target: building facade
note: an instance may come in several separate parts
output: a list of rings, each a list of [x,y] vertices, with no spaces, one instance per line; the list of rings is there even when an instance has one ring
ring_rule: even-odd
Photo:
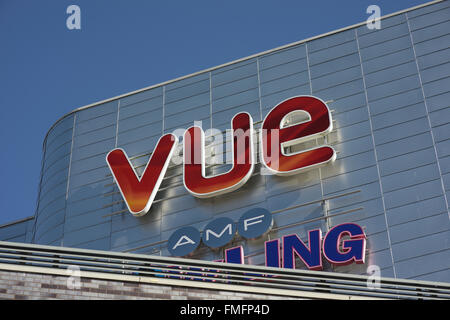
[[[369,265],[378,266],[383,277],[450,282],[450,211],[450,1],[435,1],[384,17],[380,29],[369,29],[364,23],[295,43],[75,110],[55,123],[45,138],[37,208],[35,217],[0,227],[0,240],[24,242],[49,245],[170,256],[166,240],[181,227],[192,226],[200,230],[217,218],[226,217],[236,221],[252,208],[263,208],[272,213],[273,225],[268,234],[249,241],[237,235],[223,248],[213,250],[201,243],[191,257],[210,261],[224,259],[224,249],[243,246],[246,264],[265,265],[264,242],[295,233],[307,243],[309,230],[321,229],[323,234],[340,223],[355,223],[363,227],[367,238],[365,264],[333,265],[324,262],[324,271],[365,274]],[[115,148],[125,149],[137,174],[142,174],[158,140],[164,134],[183,131],[195,124],[206,130],[215,128],[225,133],[233,116],[240,112],[249,112],[258,130],[268,112],[282,100],[301,95],[315,96],[326,102],[332,113],[333,131],[309,143],[310,147],[326,143],[336,149],[336,160],[322,167],[286,177],[262,174],[260,159],[249,181],[237,190],[220,196],[204,199],[194,197],[183,187],[183,164],[171,161],[149,213],[139,218],[130,214],[105,159],[108,153]],[[229,169],[229,164],[208,166],[207,174],[220,174]],[[296,269],[306,269],[305,265],[297,258]],[[254,155],[259,159],[258,147]]]

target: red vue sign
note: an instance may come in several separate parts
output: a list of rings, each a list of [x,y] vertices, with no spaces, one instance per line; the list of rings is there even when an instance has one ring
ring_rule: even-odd
[[[336,158],[336,152],[331,146],[322,145],[301,149],[302,144],[331,132],[333,128],[330,110],[321,99],[311,96],[296,96],[283,101],[270,110],[265,117],[259,130],[255,132],[251,115],[245,111],[237,114],[231,119],[231,135],[232,167],[227,172],[211,176],[205,174],[206,163],[205,158],[205,133],[200,126],[193,126],[184,131],[183,140],[183,183],[188,192],[199,198],[213,197],[236,190],[245,184],[253,173],[256,164],[255,153],[255,135],[259,140],[259,158],[266,173],[278,175],[292,175],[327,164]],[[107,153],[106,160],[129,211],[137,217],[148,213],[179,142],[175,134],[170,133],[162,136],[157,143],[141,176],[137,174],[124,150],[119,147]]]

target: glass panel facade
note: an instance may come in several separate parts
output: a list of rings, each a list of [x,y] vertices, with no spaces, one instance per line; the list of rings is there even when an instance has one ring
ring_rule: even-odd
[[[30,242],[119,251],[137,249],[133,252],[169,255],[165,241],[178,228],[191,225],[201,230],[216,217],[228,217],[237,221],[243,213],[253,208],[265,208],[273,212],[274,228],[264,238],[248,242],[237,235],[227,247],[243,245],[247,263],[264,264],[264,241],[296,233],[306,242],[308,229],[320,228],[324,235],[331,226],[346,222],[354,222],[364,227],[367,235],[367,262],[380,266],[382,276],[448,281],[449,262],[450,130],[450,2],[442,2],[383,19],[380,30],[370,30],[363,25],[210,70],[72,113],[53,126],[45,140],[39,201]],[[269,110],[285,99],[300,95],[315,95],[328,103],[333,117],[333,132],[311,145],[325,141],[338,151],[335,163],[297,175],[282,177],[262,174],[259,162],[252,176],[242,188],[219,197],[200,199],[189,194],[183,186],[181,163],[171,163],[149,213],[139,219],[129,214],[105,161],[106,154],[116,146],[125,149],[137,173],[141,174],[160,136],[180,128],[185,129],[200,121],[203,129],[215,128],[223,131],[229,128],[231,119],[238,112],[250,112],[257,129]],[[202,244],[192,257],[207,260],[223,259],[223,249],[213,251]],[[326,263],[325,270],[366,274],[366,265],[333,266]],[[6,238],[21,238],[25,233],[20,231],[9,234],[0,228]],[[223,172],[227,166],[210,166],[206,172]],[[299,269],[305,267],[297,260]]]

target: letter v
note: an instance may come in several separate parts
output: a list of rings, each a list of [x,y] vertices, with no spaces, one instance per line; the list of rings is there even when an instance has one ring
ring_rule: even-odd
[[[123,149],[118,148],[111,151],[106,155],[106,160],[117,184],[124,200],[130,212],[135,216],[141,216],[146,214],[149,210],[165,174],[172,155],[177,145],[178,141],[177,137],[172,134],[166,134],[160,138],[147,164],[141,177],[138,177],[127,155]]]

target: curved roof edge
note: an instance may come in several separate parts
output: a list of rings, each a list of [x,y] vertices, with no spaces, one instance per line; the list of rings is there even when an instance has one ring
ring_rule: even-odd
[[[277,51],[292,47],[304,43],[317,39],[355,28],[359,27],[366,24],[366,21],[338,29],[325,33],[305,39],[284,45],[235,60],[216,66],[205,69],[183,76],[146,87],[130,92],[92,103],[75,109],[59,118],[48,130],[44,138],[43,145],[43,150],[49,133],[61,120],[70,115],[79,111],[122,98],[148,90],[198,75],[204,73],[209,72],[234,64]],[[434,0],[429,2],[402,10],[383,16],[375,20],[380,20],[405,13],[414,10],[445,1],[447,0]]]

